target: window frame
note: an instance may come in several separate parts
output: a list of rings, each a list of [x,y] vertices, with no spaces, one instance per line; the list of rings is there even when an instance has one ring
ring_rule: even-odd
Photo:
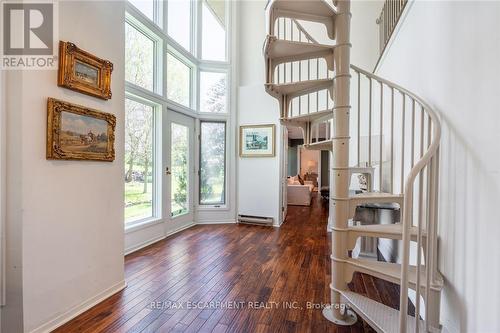
[[[223,64],[229,66],[231,62],[230,42],[231,40],[230,35],[230,31],[232,31],[232,24],[231,17],[230,13],[232,12],[232,0],[224,0],[225,4],[225,21],[227,22],[226,26],[225,37],[225,42],[226,48],[225,53],[225,61],[209,60],[204,60],[202,57],[202,50],[203,28],[203,21],[202,8],[204,0],[199,1],[193,0],[197,2],[197,36],[198,36],[196,40],[197,44],[197,51],[196,55],[198,59],[202,62],[208,65],[212,65]]]
[[[234,90],[232,79],[234,70],[232,45],[234,35],[233,28],[234,5],[231,0],[225,0],[226,38],[226,61],[203,60],[201,56],[202,38],[202,0],[191,0],[190,50],[187,50],[168,35],[168,4],[160,0],[153,0],[155,4],[154,11],[154,20],[150,19],[131,3],[126,1],[125,21],[155,42],[154,79],[154,87],[153,91],[141,87],[131,82],[125,81],[126,97],[131,96],[153,104],[157,107],[155,115],[156,134],[155,165],[157,171],[156,192],[153,199],[156,203],[156,217],[126,224],[125,228],[126,232],[132,232],[143,225],[147,226],[164,222],[164,219],[170,219],[164,208],[167,203],[163,201],[166,195],[162,185],[165,180],[163,172],[165,166],[162,153],[163,136],[170,133],[164,133],[161,125],[163,117],[167,117],[170,110],[192,117],[199,122],[221,122],[225,123],[224,186],[224,205],[200,204],[199,188],[196,192],[196,188],[200,183],[200,140],[195,140],[195,158],[194,164],[197,169],[198,179],[194,181],[195,190],[193,194],[194,212],[204,210],[229,210],[229,201],[231,197],[229,185],[230,169],[235,167],[228,157],[228,148],[231,149],[232,145],[229,141],[233,132],[233,119],[234,105],[232,105]],[[220,113],[200,112],[200,71],[217,72],[222,72],[226,74],[226,113]],[[167,98],[167,57],[168,51],[191,68],[190,93],[190,106],[186,107]],[[194,134],[201,138],[200,134],[197,129]],[[199,154],[196,154],[198,148]]]
[[[172,37],[168,33],[168,0],[163,1],[158,1],[163,3],[163,16],[164,18],[162,28],[163,26],[163,31],[165,35],[169,40],[169,44],[174,46],[176,50],[182,50],[188,53],[194,57],[192,58],[196,58],[197,52],[197,42],[196,44],[197,37],[196,30],[197,26],[196,22],[197,20],[196,16],[197,16],[196,8],[195,4],[196,0],[189,0],[190,4],[190,48],[191,49],[187,50],[181,45]]]
[[[149,99],[136,95],[127,91],[125,93],[125,98],[138,103],[148,106],[152,108],[153,115],[152,152],[152,216],[133,220],[124,220],[125,229],[127,230],[138,225],[142,225],[156,222],[156,221],[161,220],[161,203],[162,197],[161,182],[162,172],[161,167],[158,167],[161,156],[161,130],[161,115],[162,106]]]
[[[228,122],[224,120],[219,120],[209,119],[211,120],[204,119],[200,119],[200,127],[198,140],[200,149],[198,158],[199,162],[198,183],[198,206],[204,210],[221,209],[226,209],[228,205],[227,204],[227,196],[228,184],[227,180],[228,176],[227,159],[228,135]],[[201,175],[202,145],[201,139],[202,135],[202,123],[215,123],[224,124],[224,186],[223,184],[224,192],[224,199],[222,203],[201,203]]]
[[[187,129],[188,151],[188,166],[187,170],[188,176],[188,187],[187,185],[188,195],[187,201],[188,209],[184,212],[173,216],[172,207],[172,188],[170,188],[170,206],[169,210],[171,219],[175,219],[186,215],[192,213],[194,214],[194,205],[192,205],[195,197],[194,193],[189,193],[189,190],[193,184],[191,184],[189,178],[190,170],[193,166],[191,164],[196,162],[192,160],[192,163],[189,163],[189,156],[191,153],[191,149],[194,149],[189,144],[190,128],[184,124],[173,121],[171,121],[171,125],[175,125],[184,127]],[[170,127],[170,143],[172,146],[172,131]],[[170,150],[170,163],[172,166],[172,150]],[[170,171],[173,171],[172,167]],[[172,187],[172,182],[170,184]],[[193,181],[196,182],[196,180]]]
[[[230,112],[230,97],[229,99],[230,91],[230,87],[229,70],[216,66],[199,66],[197,73],[198,77],[197,84],[197,109],[199,114],[205,117],[212,115],[219,115],[217,116],[228,115]],[[214,112],[205,112],[201,110],[201,72],[218,73],[222,73],[226,75],[226,91],[225,112],[216,113]]]
[[[195,98],[197,95],[198,90],[195,87],[195,83],[197,80],[196,65],[186,58],[181,54],[174,48],[170,46],[167,46],[165,60],[165,97],[167,100],[167,102],[180,108],[186,108],[193,111],[193,105],[197,106],[196,105]],[[188,98],[189,102],[189,106],[184,105],[168,98],[168,85],[167,83],[168,73],[167,69],[168,65],[168,54],[174,57],[180,62],[189,68],[189,96]]]
[[[155,34],[155,32],[136,18],[128,13],[126,13],[125,24],[128,24],[153,42],[154,47],[153,54],[153,89],[151,90],[140,86],[132,82],[125,80],[126,84],[132,85],[147,92],[158,94],[163,88],[162,81],[160,75],[158,75],[162,69],[162,51],[164,47],[164,41]],[[136,11],[138,11],[131,3],[126,3]],[[139,14],[143,15],[142,13]]]

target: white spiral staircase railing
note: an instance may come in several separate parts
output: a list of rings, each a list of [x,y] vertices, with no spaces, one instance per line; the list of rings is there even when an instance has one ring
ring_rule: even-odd
[[[436,113],[419,97],[400,86],[350,64],[349,53],[350,0],[330,2],[320,0],[298,1],[276,0],[269,2],[266,8],[268,34],[264,46],[266,65],[266,91],[279,100],[281,122],[285,125],[300,127],[303,131],[305,148],[320,150],[330,150],[333,154],[330,175],[330,211],[332,235],[332,260],[331,307],[323,311],[325,317],[338,324],[352,324],[356,319],[352,311],[343,311],[341,304],[347,304],[378,332],[440,331],[439,316],[441,291],[443,280],[437,268],[437,213],[439,161],[440,123]],[[397,310],[350,291],[347,286],[356,270],[400,285],[400,304]],[[400,263],[382,262],[353,257],[352,252],[360,236],[401,241]],[[398,204],[402,216],[401,223],[385,225],[359,225],[355,219],[356,208],[361,204]],[[348,190],[352,174],[364,174],[369,182],[366,192],[356,193]],[[307,27],[320,24],[326,27],[326,44],[319,44]],[[415,304],[415,316],[408,315],[408,289]]]

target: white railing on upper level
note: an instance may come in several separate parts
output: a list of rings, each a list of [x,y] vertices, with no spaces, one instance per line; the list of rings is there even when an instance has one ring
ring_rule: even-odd
[[[375,191],[404,194],[404,206],[402,214],[403,233],[401,262],[400,323],[401,331],[406,331],[409,281],[408,277],[410,265],[416,265],[416,319],[421,317],[421,295],[424,299],[426,319],[432,316],[430,300],[433,285],[437,284],[438,275],[437,264],[437,215],[440,126],[437,116],[433,109],[419,97],[400,86],[355,66],[351,66],[352,71],[351,98],[351,143],[350,166],[374,166],[378,173],[378,183],[375,187]],[[333,77],[333,73],[329,71],[323,59],[313,59],[281,64],[276,69],[272,76],[275,83],[281,83],[320,79]],[[288,118],[329,109],[334,105],[325,89],[323,96],[320,92],[295,98],[290,101]],[[297,20],[281,18],[275,26],[275,36],[280,39],[310,43],[317,43]],[[333,123],[331,119],[316,124],[316,134],[309,135],[310,143],[333,137]],[[418,228],[416,247],[416,259],[410,263],[410,229],[413,225]],[[407,1],[391,1],[386,2],[395,5],[394,9],[401,9],[401,5]],[[384,10],[393,13],[392,6]],[[417,331],[421,321],[416,320]],[[428,330],[429,320],[425,321]],[[395,14],[386,16],[392,18]],[[321,125],[325,129],[320,131]]]
[[[379,51],[380,57],[383,53],[388,43],[407,4],[409,0],[385,0],[385,1],[380,14],[376,22],[379,26]]]

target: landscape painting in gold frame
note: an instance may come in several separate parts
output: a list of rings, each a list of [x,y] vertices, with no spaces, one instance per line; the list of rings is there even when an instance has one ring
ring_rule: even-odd
[[[49,97],[47,105],[47,148],[46,155],[47,159],[113,161],[115,158],[114,141],[115,135],[116,117],[111,114],[92,109],[55,99]]]
[[[252,125],[240,126],[240,146],[239,144],[240,157],[275,157],[275,126],[273,123],[268,125]]]
[[[113,69],[113,65],[110,61],[101,59],[85,51],[78,48],[75,44],[68,42],[60,41],[59,48],[59,61],[58,86],[63,87],[106,100],[110,99],[112,95],[111,90],[111,73]]]

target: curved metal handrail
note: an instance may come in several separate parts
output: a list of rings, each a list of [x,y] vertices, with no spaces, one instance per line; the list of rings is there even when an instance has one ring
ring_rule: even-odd
[[[422,98],[401,86],[351,64],[351,67],[354,71],[362,74],[367,77],[398,91],[403,94],[409,97],[422,106],[429,117],[432,125],[432,141],[425,152],[410,170],[405,179],[404,192],[403,219],[402,217],[403,230],[403,234],[402,238],[403,248],[401,268],[400,317],[400,331],[405,332],[407,327],[408,281],[409,254],[410,232],[410,228],[412,227],[413,201],[414,184],[418,175],[423,171],[423,169],[431,164],[433,158],[438,156],[441,134],[441,125],[438,117],[436,113]],[[418,307],[420,302],[419,298],[420,294],[419,290],[420,272],[420,262],[417,262],[417,299]],[[418,237],[420,246],[421,228],[420,223]],[[430,288],[429,283],[429,278],[427,278],[427,290]],[[432,269],[428,263],[426,262],[428,271]],[[418,329],[419,321],[418,317],[416,326]]]

